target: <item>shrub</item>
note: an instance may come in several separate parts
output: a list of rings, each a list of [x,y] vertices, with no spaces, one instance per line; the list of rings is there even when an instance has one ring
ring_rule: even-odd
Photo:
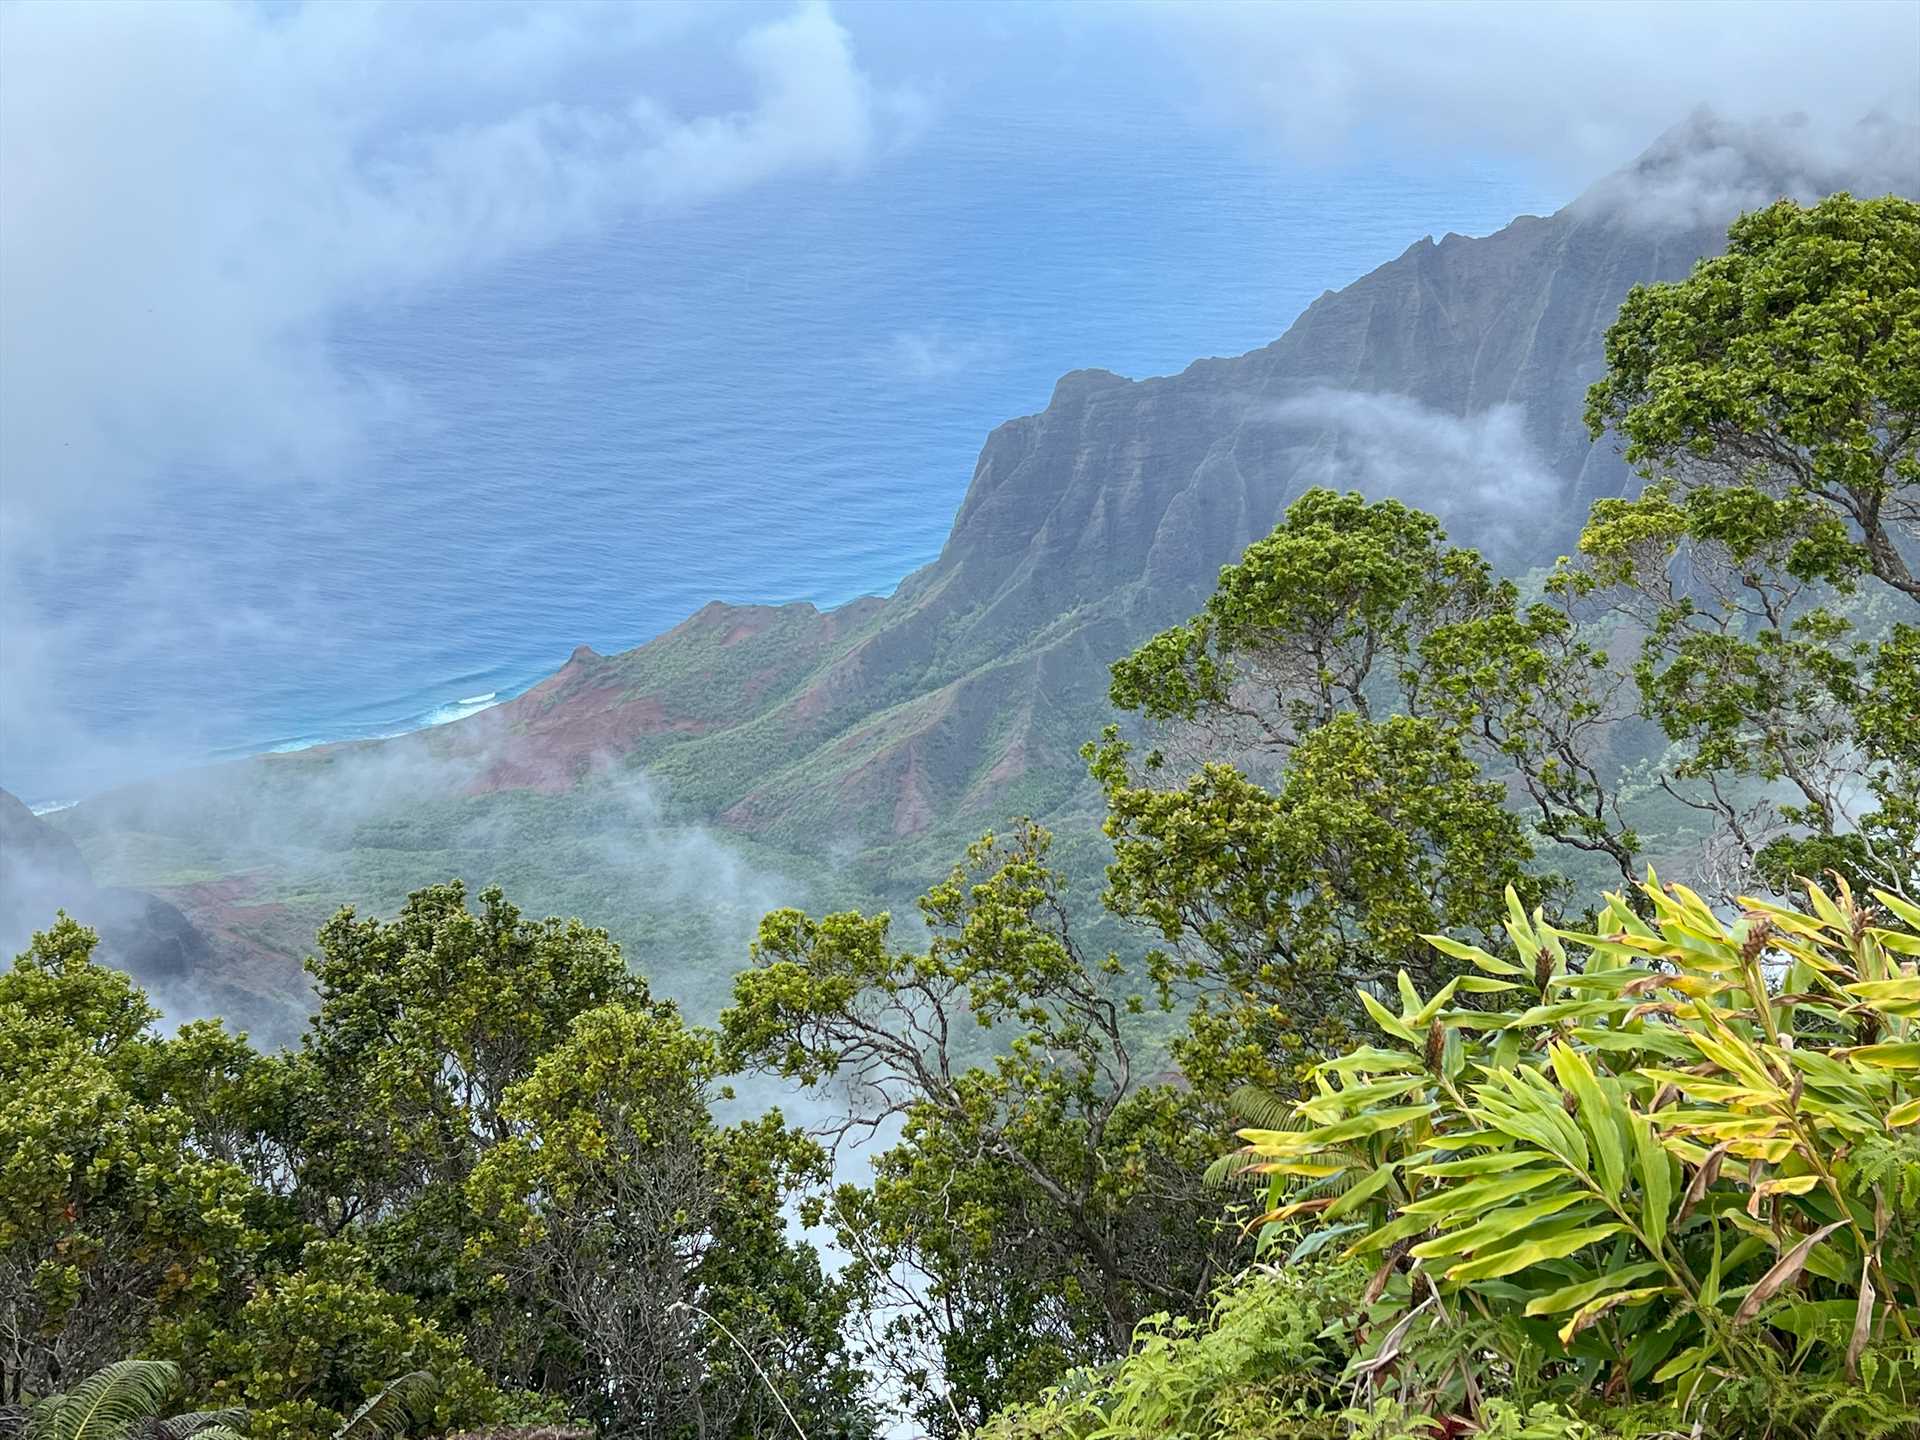
[[[1642,1405],[1710,1433],[1789,1436],[1909,1433],[1920,1419],[1920,1256],[1914,1221],[1920,1210],[1920,973],[1920,907],[1878,891],[1882,911],[1809,884],[1811,915],[1751,900],[1729,924],[1689,889],[1648,882],[1645,921],[1614,895],[1591,935],[1556,929],[1512,902],[1508,928],[1518,962],[1440,937],[1430,943],[1476,969],[1425,998],[1402,973],[1397,1012],[1371,993],[1360,999],[1386,1039],[1319,1065],[1291,1130],[1243,1131],[1254,1167],[1273,1177],[1270,1241],[1310,1227],[1293,1252],[1338,1251],[1375,1269],[1365,1291],[1374,1319],[1350,1373],[1374,1391],[1441,1412],[1475,1411],[1483,1394],[1509,1392],[1628,1424]],[[1467,1008],[1463,995],[1482,995],[1506,1009]]]
[[[1338,1421],[1348,1340],[1341,1320],[1353,1312],[1366,1277],[1364,1268],[1350,1262],[1320,1260],[1286,1268],[1254,1267],[1223,1289],[1207,1322],[1156,1314],[1141,1324],[1131,1354],[1112,1366],[1076,1372],[1036,1403],[1003,1414],[984,1431],[980,1440],[1128,1440],[1173,1436],[1210,1440],[1312,1440],[1346,1433],[1331,1427]]]

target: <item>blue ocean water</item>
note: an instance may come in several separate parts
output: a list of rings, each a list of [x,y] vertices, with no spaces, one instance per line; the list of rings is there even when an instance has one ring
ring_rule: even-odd
[[[891,587],[938,553],[984,437],[999,422],[1043,407],[1059,374],[1088,365],[1143,377],[1271,342],[1316,295],[1351,281],[1427,234],[1482,233],[1565,201],[1536,178],[1492,165],[1437,172],[1364,159],[1321,169],[1284,166],[1159,118],[1116,128],[1111,116],[1030,115],[947,123],[854,177],[780,182],[677,216],[636,219],[396,305],[340,317],[330,341],[341,369],[401,396],[399,413],[373,427],[350,472],[329,484],[187,475],[96,528],[26,580],[63,642],[61,686],[90,743],[5,756],[0,783],[47,804],[161,767],[433,724],[505,698],[551,672],[581,642],[607,653],[643,642],[710,600],[838,602]]]

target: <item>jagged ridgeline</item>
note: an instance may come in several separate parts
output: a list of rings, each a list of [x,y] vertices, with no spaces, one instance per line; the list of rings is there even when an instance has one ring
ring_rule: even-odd
[[[1394,495],[1440,516],[1453,536],[1515,574],[1568,550],[1591,502],[1634,483],[1611,443],[1591,443],[1581,416],[1586,388],[1603,371],[1602,336],[1634,283],[1678,278],[1721,244],[1732,211],[1781,195],[1889,188],[1886,175],[1811,174],[1739,134],[1695,121],[1557,214],[1519,218],[1492,236],[1427,238],[1354,284],[1322,296],[1271,346],[1235,358],[1198,360],[1179,375],[1136,381],[1095,369],[1064,376],[1044,412],[1006,422],[989,436],[942,554],[885,597],[834,608],[711,605],[645,646],[610,657],[579,649],[555,675],[509,703],[425,733],[244,762],[110,793],[48,818],[93,872],[68,907],[85,920],[112,886],[187,922],[159,949],[108,920],[107,950],[171,995],[183,964],[204,1004],[270,1034],[287,1035],[306,1005],[301,959],[318,924],[343,902],[386,914],[413,888],[454,875],[503,883],[528,910],[593,916],[660,982],[705,1012],[717,1002],[760,913],[776,903],[873,904],[915,894],[972,835],[1022,813],[1061,831],[1068,869],[1091,877],[1099,799],[1076,752],[1109,719],[1107,666],[1149,635],[1199,609],[1221,570],[1314,484]],[[39,889],[13,887],[3,917],[9,945],[47,917]]]

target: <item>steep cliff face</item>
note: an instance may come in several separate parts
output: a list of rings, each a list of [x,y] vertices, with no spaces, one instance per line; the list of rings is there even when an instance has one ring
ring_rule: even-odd
[[[1428,239],[1346,289],[1324,295],[1274,344],[1238,358],[1201,360],[1178,375],[1138,381],[1091,369],[1064,376],[1044,412],[1006,422],[988,438],[943,553],[886,599],[826,614],[783,612],[776,628],[751,611],[709,607],[700,633],[752,632],[706,651],[715,662],[780,679],[730,696],[726,714],[679,735],[631,732],[623,742],[698,813],[793,844],[826,834],[872,854],[931,831],[951,838],[1022,808],[1052,813],[1087,801],[1074,751],[1101,724],[1106,665],[1142,638],[1199,606],[1222,566],[1275,524],[1292,498],[1316,483],[1394,494],[1443,515],[1456,535],[1515,567],[1544,562],[1569,546],[1592,498],[1624,489],[1629,476],[1610,446],[1590,444],[1580,417],[1585,389],[1601,373],[1603,332],[1632,284],[1681,276],[1711,247],[1720,227],[1652,224],[1590,199],[1546,218],[1523,217],[1491,237]],[[694,637],[683,629],[616,660],[625,704],[672,714]],[[498,723],[534,727],[542,722],[509,709]],[[816,662],[806,674],[782,663],[798,655]]]
[[[1391,494],[1442,516],[1453,535],[1513,569],[1548,561],[1569,547],[1592,500],[1632,483],[1611,445],[1590,443],[1581,418],[1585,389],[1603,368],[1602,336],[1632,284],[1679,277],[1718,244],[1733,212],[1787,192],[1806,199],[1837,188],[1920,193],[1920,149],[1907,136],[1865,144],[1866,169],[1837,174],[1797,150],[1790,134],[1735,131],[1697,118],[1575,203],[1549,217],[1522,217],[1490,237],[1426,239],[1347,288],[1325,294],[1275,343],[1240,357],[1199,360],[1178,375],[1135,381],[1098,369],[1065,375],[1043,412],[1009,421],[989,435],[942,554],[884,598],[835,608],[709,606],[654,642],[615,657],[581,649],[550,679],[510,703],[418,736],[261,760],[92,802],[58,818],[116,876],[159,889],[220,942],[222,974],[294,993],[303,934],[335,903],[391,904],[396,892],[459,872],[509,883],[529,908],[580,909],[632,934],[658,922],[630,872],[612,873],[604,838],[629,822],[615,800],[643,776],[651,825],[703,823],[783,869],[811,865],[849,899],[913,893],[974,833],[1025,812],[1086,838],[1096,806],[1076,751],[1106,720],[1107,665],[1156,630],[1194,612],[1227,565],[1312,484]]]
[[[944,587],[978,605],[972,625],[983,637],[1124,589],[1159,593],[1210,584],[1218,567],[1271,527],[1289,500],[1313,482],[1386,489],[1448,517],[1462,536],[1520,564],[1550,559],[1571,538],[1592,497],[1621,489],[1627,474],[1610,448],[1590,445],[1580,418],[1584,390],[1601,372],[1601,336],[1632,283],[1682,276],[1711,243],[1706,232],[1654,233],[1570,209],[1548,219],[1522,218],[1490,238],[1425,240],[1354,285],[1321,298],[1273,346],[1233,359],[1200,361],[1180,375],[1131,383],[1098,371],[1063,379],[1046,412],[1005,424],[989,439],[946,549],[933,569],[902,587],[903,601]],[[1397,420],[1414,450],[1462,462],[1417,473],[1375,461],[1366,429]],[[1508,493],[1498,489],[1503,465],[1537,511],[1522,534],[1485,533]],[[1476,417],[1503,410],[1514,423],[1506,433],[1517,448],[1508,455],[1471,453]]]

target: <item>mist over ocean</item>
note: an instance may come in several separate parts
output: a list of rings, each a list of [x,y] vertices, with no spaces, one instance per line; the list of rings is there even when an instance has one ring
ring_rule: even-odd
[[[631,220],[591,239],[527,253],[456,286],[343,317],[329,336],[339,367],[375,399],[376,420],[326,484],[296,476],[192,477],[102,515],[58,552],[23,557],[21,586],[61,644],[68,705],[97,743],[78,766],[14,753],[0,782],[41,807],[172,765],[418,727],[503,699],[552,671],[581,642],[607,653],[643,642],[710,600],[835,603],[891,586],[938,553],[984,437],[1000,421],[1043,408],[1060,373],[1094,365],[1139,378],[1269,343],[1322,291],[1346,284],[1427,234],[1491,232],[1518,213],[1545,213],[1570,198],[1514,167],[1431,171],[1366,161],[1313,170],[1236,152],[1216,135],[1079,108],[1059,115],[952,115],[907,147],[844,179],[778,180],[679,215]]]

